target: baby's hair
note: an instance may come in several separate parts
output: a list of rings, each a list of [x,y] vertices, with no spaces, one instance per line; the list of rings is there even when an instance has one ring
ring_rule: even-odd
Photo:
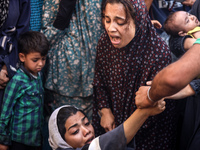
[[[176,12],[171,12],[168,16],[164,23],[163,27],[166,33],[170,35],[175,37],[179,35],[178,34],[180,30],[180,29],[173,25],[172,23],[173,23],[176,16]]]
[[[66,131],[65,124],[67,120],[70,116],[74,115],[79,111],[82,113],[87,117],[85,113],[81,110],[76,108],[77,107],[71,106],[67,107],[64,107],[60,109],[57,115],[57,124],[59,132],[64,141],[65,141],[65,135]]]
[[[27,54],[34,52],[38,52],[42,55],[40,56],[46,56],[48,52],[49,48],[49,43],[47,39],[43,33],[36,31],[30,31],[26,32],[19,37],[18,41],[18,45],[19,53],[22,53],[26,55]]]

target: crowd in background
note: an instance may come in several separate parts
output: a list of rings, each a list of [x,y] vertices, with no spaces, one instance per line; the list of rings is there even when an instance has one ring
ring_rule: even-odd
[[[56,124],[51,131],[48,127],[49,117],[53,118],[54,124],[60,116],[58,111],[67,105],[75,106],[76,110],[68,110],[68,106],[63,114],[70,113],[69,117],[63,118],[59,124],[67,124],[68,118],[76,116],[79,111],[79,117],[86,116],[87,120],[81,119],[86,129],[92,132],[89,144],[96,137],[100,136],[99,141],[101,149],[107,149],[110,141],[105,139],[110,139],[118,143],[119,139],[112,139],[113,133],[117,137],[122,134],[122,143],[132,150],[194,150],[199,148],[198,142],[200,119],[199,113],[200,109],[199,95],[200,87],[200,80],[198,76],[191,81],[182,92],[167,97],[164,101],[154,102],[149,94],[150,87],[147,92],[148,102],[141,105],[135,101],[136,93],[141,86],[150,85],[147,81],[151,81],[165,67],[181,58],[194,44],[198,44],[200,19],[199,0],[187,0],[183,1],[169,0],[44,0],[1,0],[0,5],[0,130],[0,150],[10,150],[21,149],[28,150],[74,149],[78,148],[68,141],[65,126]],[[127,120],[137,123],[132,118],[146,118],[131,128],[135,129],[131,136],[127,136],[130,124]],[[59,130],[59,142],[48,136]],[[142,114],[149,111],[146,116],[138,116],[138,111]],[[84,149],[93,146],[78,145]],[[40,67],[35,72],[36,64]],[[56,114],[51,115],[56,109]],[[65,135],[60,135],[61,130]],[[128,144],[123,139],[128,139]]]

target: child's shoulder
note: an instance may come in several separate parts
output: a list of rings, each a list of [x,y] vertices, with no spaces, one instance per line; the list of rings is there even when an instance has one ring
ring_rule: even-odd
[[[24,81],[22,80],[27,79],[27,77],[25,73],[20,69],[18,69],[14,76],[13,76],[11,80],[20,81]]]

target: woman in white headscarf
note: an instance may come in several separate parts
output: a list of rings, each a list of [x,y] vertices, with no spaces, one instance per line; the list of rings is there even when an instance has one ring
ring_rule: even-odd
[[[141,109],[137,109],[125,122],[113,130],[106,133],[96,138],[95,137],[95,132],[93,127],[89,121],[87,117],[83,111],[73,106],[67,105],[62,106],[56,109],[51,115],[49,121],[49,143],[53,150],[83,150],[87,149],[92,150],[133,150],[135,149],[127,147],[127,145],[132,139],[141,126],[149,116],[155,115],[160,113],[165,110],[165,101],[161,100],[156,106],[149,108]]]

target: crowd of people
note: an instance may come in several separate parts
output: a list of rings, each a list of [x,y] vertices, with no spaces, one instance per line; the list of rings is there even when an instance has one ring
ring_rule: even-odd
[[[199,6],[200,0],[170,1],[164,0],[54,0],[1,0],[0,5],[0,138],[0,150],[104,150],[199,150],[200,122],[200,98],[199,94],[200,88],[200,54],[199,21],[200,17]]]

